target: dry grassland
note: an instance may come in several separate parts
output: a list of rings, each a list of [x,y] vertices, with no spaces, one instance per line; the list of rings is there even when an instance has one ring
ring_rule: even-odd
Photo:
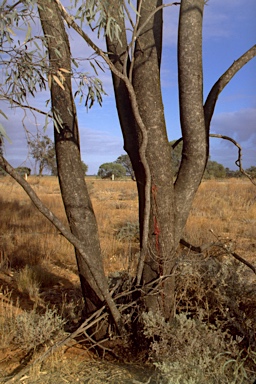
[[[17,336],[17,329],[20,325],[13,321],[7,333],[5,321],[12,319],[25,310],[34,311],[35,321],[40,329],[45,329],[47,323],[51,323],[48,333],[56,336],[56,329],[64,328],[61,318],[75,326],[82,302],[73,248],[43,216],[38,212],[20,186],[9,177],[0,178],[0,284],[1,288],[0,329],[0,366],[3,375],[9,373],[17,366],[22,354],[21,340]],[[185,238],[195,246],[215,241],[217,236],[230,242],[237,253],[255,265],[256,235],[256,188],[249,181],[234,179],[231,180],[203,182],[196,197],[184,234]],[[133,270],[139,249],[137,215],[138,208],[136,186],[133,181],[113,181],[88,179],[88,187],[97,219],[105,268],[107,273],[125,269]],[[67,223],[65,216],[57,179],[52,177],[30,177],[29,182],[42,200],[63,222]],[[25,343],[29,344],[38,336],[40,345],[44,341],[44,334],[29,336],[29,324],[25,324],[28,328]],[[245,277],[255,282],[253,272],[248,269]],[[41,320],[35,317],[41,313]],[[14,348],[9,345],[16,341]],[[18,352],[14,353],[15,347]]]

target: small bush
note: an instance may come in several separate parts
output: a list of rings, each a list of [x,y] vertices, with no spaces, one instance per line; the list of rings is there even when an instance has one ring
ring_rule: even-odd
[[[235,340],[226,332],[222,332],[220,328],[204,322],[200,319],[191,319],[185,314],[176,315],[174,321],[171,323],[166,322],[160,315],[149,313],[144,313],[142,317],[144,324],[144,335],[151,340],[151,358],[161,373],[167,384],[203,384],[206,382],[213,384],[245,383],[249,378],[249,373],[244,366],[245,358],[242,358],[241,352],[239,348],[239,339]],[[255,355],[251,350],[251,358]]]
[[[211,384],[237,384],[252,383],[256,376],[256,344],[255,340],[256,328],[256,286],[246,277],[249,271],[247,267],[228,256],[215,257],[213,253],[208,259],[201,255],[194,256],[190,254],[181,256],[176,271],[176,314],[173,322],[168,322],[156,313],[142,313],[142,320],[145,336],[151,342],[150,351],[150,357],[162,374],[168,384],[199,384],[207,382]]]
[[[65,322],[57,313],[56,311],[48,308],[44,314],[38,314],[35,310],[28,312],[24,312],[15,318],[15,333],[13,336],[13,342],[22,349],[26,351],[33,349],[40,345],[49,341],[57,336],[61,333],[64,332],[63,329]]]

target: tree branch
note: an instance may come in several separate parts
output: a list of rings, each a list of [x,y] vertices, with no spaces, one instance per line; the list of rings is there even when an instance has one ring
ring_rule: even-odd
[[[16,101],[9,97],[5,96],[3,96],[5,97],[0,99],[1,100],[7,100],[17,105],[17,107],[19,107],[24,109],[28,109],[44,115],[49,117],[50,118],[54,117],[48,112],[43,111],[37,108],[22,104],[17,101]]]
[[[209,134],[209,136],[215,138],[219,138],[230,141],[231,142],[238,148],[238,157],[235,163],[239,169],[239,171],[247,177],[252,183],[252,184],[256,185],[256,183],[250,175],[243,169],[242,162],[242,148],[239,143],[232,138],[231,137],[220,134]],[[176,140],[172,146],[172,149],[175,149],[180,142],[184,140],[183,139],[182,137],[177,140]]]
[[[213,86],[207,97],[204,107],[205,122],[206,128],[209,132],[211,120],[213,115],[216,103],[219,95],[224,88],[238,71],[253,58],[256,56],[256,45],[254,45],[246,52],[236,60],[218,80]]]
[[[237,143],[234,139],[224,135],[218,134],[210,134],[210,137],[217,138],[221,138],[225,140],[227,140],[233,143],[238,149],[238,157],[235,163],[238,167],[240,172],[243,174],[256,186],[256,183],[250,175],[243,169],[242,164],[242,149],[239,143]]]
[[[176,229],[175,243],[178,244],[180,231],[184,228],[195,194],[200,184],[208,158],[209,138],[208,134],[205,129],[203,102],[203,79],[202,56],[202,27],[204,4],[203,0],[192,1],[188,0],[182,0],[180,11],[178,37],[178,71],[179,93],[180,120],[183,139],[183,147],[182,158],[177,177],[174,185],[175,193]]]

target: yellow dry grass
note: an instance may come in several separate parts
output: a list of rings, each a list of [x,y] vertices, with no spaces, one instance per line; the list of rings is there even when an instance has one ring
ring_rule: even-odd
[[[0,350],[5,372],[10,372],[6,356],[11,353],[9,348],[7,353],[4,348],[8,345],[10,332],[5,332],[6,323],[12,325],[8,319],[14,317],[25,309],[32,312],[35,308],[40,313],[45,313],[47,307],[56,308],[65,319],[75,322],[81,309],[81,295],[73,247],[58,232],[36,209],[22,188],[9,177],[0,178],[0,287]],[[221,181],[206,181],[202,183],[196,197],[183,236],[195,246],[216,241],[215,235],[221,238],[229,238],[236,246],[236,252],[249,261],[255,264],[256,232],[256,188],[249,181],[233,179]],[[93,179],[89,178],[87,183],[97,220],[102,251],[106,273],[134,267],[139,247],[134,229],[138,220],[138,208],[136,184],[131,180],[116,181]],[[57,178],[51,177],[30,177],[29,182],[43,202],[67,225]],[[123,228],[128,228],[122,238],[120,234]],[[12,366],[13,370],[18,364],[18,357],[16,353],[17,360]],[[131,236],[124,237],[130,231]]]
[[[64,265],[74,271],[76,267],[73,248],[58,232],[34,207],[21,187],[9,177],[0,179],[0,202],[1,214],[0,225],[1,231],[0,260],[3,265],[16,268],[20,268],[26,265],[36,265],[47,262]],[[248,180],[233,179],[222,181],[206,181],[201,184],[187,223],[184,235],[194,245],[215,241],[215,237],[210,231],[223,238],[230,237],[237,245],[237,251],[242,252],[244,256],[253,257],[256,244],[256,188]],[[138,207],[135,182],[128,180],[123,181],[95,180],[89,179],[87,183],[98,223],[99,233],[104,261],[107,272],[127,268],[128,264],[138,251],[138,245],[133,241],[125,241],[117,238],[118,231],[128,223],[137,223]],[[40,179],[32,176],[29,181],[43,202],[67,225],[57,179],[53,177],[44,177]]]

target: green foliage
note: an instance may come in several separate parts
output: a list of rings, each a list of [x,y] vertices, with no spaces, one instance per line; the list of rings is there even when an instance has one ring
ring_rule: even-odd
[[[214,161],[209,160],[207,164],[206,169],[204,174],[204,178],[206,179],[221,178],[225,178],[226,176],[226,171],[223,165]]]
[[[6,172],[0,167],[0,176],[6,176]]]
[[[226,170],[222,164],[218,163],[215,161],[208,160],[208,161],[204,175],[204,179],[223,178],[227,177],[226,176]],[[171,148],[172,157],[174,172],[174,174],[177,174],[178,172],[181,161],[182,156],[182,152],[183,142],[181,141],[176,145],[174,144],[178,141],[174,140],[170,142]]]
[[[32,36],[32,29],[31,25],[35,23],[36,15],[34,7],[37,1],[16,2],[14,1],[2,1],[1,5],[0,38],[1,53],[0,66],[3,73],[2,80],[0,84],[0,93],[11,103],[22,103],[26,102],[29,95],[35,96],[35,93],[39,90],[45,90],[47,82],[45,75],[48,67],[46,52],[44,46],[44,39],[39,36]]]
[[[0,155],[3,156],[3,139],[1,133],[0,136]]]
[[[82,168],[85,176],[87,174],[88,170],[88,165],[86,164],[82,161]]]
[[[131,176],[132,179],[135,180],[135,177],[132,165],[129,157],[128,154],[123,154],[125,155],[120,155],[115,162],[115,163],[120,164],[124,167],[126,171],[126,175]]]
[[[111,178],[112,174],[113,175],[117,178],[124,177],[126,174],[126,170],[121,164],[113,163],[104,163],[99,167],[98,174],[101,178]]]
[[[256,178],[256,166],[251,166],[250,168],[246,169],[246,173],[248,173],[252,178]]]
[[[33,24],[37,23],[38,16],[36,0],[27,0],[23,2],[12,0],[8,1],[2,0],[0,4],[0,44],[1,48],[0,67],[2,74],[0,82],[0,92],[2,99],[6,101],[12,106],[18,106],[27,108],[30,104],[27,98],[31,96],[35,97],[37,92],[47,90],[48,79],[59,79],[62,75],[61,70],[49,68],[47,47],[45,39],[41,31],[36,30],[36,35],[34,35]],[[88,60],[90,66],[93,70],[93,75],[88,71],[81,70],[81,66],[79,60],[75,58],[71,58],[73,66],[71,75],[74,80],[75,88],[74,97],[79,97],[80,104],[84,99],[86,108],[91,108],[96,101],[102,106],[102,96],[106,94],[103,88],[102,83],[98,76],[97,68],[104,71],[103,66],[96,57],[92,56]],[[87,14],[86,20],[88,20],[102,10],[101,2],[94,6],[94,0],[83,5],[77,10],[78,15],[85,10]],[[0,131],[8,138],[4,131],[4,127],[0,125]],[[75,6],[79,3],[75,1]],[[49,100],[45,100],[47,105]],[[46,120],[50,117],[47,115]],[[103,15],[104,20],[106,16]]]
[[[47,169],[51,171],[52,175],[56,175],[57,173],[56,156],[55,151],[54,144],[51,139],[47,136],[41,136],[39,133],[34,139],[30,139],[28,142],[30,149],[30,153],[35,160],[36,164],[37,166],[38,164],[39,172],[39,176],[42,176],[44,168],[45,169]]]
[[[102,30],[103,34],[107,34],[111,39],[117,38],[118,40],[121,31],[120,27],[114,19],[108,15],[108,10],[109,4],[107,0],[100,1],[98,0],[88,0],[82,3],[78,0],[74,0],[74,7],[77,7],[79,3],[81,4],[76,11],[75,18],[80,21],[82,26],[85,22],[88,23],[92,30],[98,30],[98,39],[101,35]],[[123,2],[120,0],[116,0],[116,7],[118,7],[121,17],[124,17],[123,6]],[[130,3],[130,0],[127,2]]]
[[[3,138],[0,132],[0,156],[3,156]],[[0,166],[0,176],[5,176],[6,174],[6,173]]]
[[[171,148],[171,153],[173,169],[173,173],[176,174],[178,173],[179,168],[182,156],[182,154],[183,142],[181,141],[176,145],[174,144],[178,141],[174,140],[170,142]]]
[[[26,173],[27,176],[30,176],[31,172],[31,169],[27,167],[19,167],[15,169],[20,175],[24,177]]]
[[[76,78],[75,76],[77,87],[77,89],[74,94],[74,98],[80,97],[79,98],[79,103],[80,105],[85,98],[85,107],[88,109],[92,108],[96,100],[98,102],[101,107],[102,105],[103,100],[102,95],[106,95],[106,92],[104,91],[102,83],[100,79],[94,77],[87,73],[78,73]],[[97,72],[95,66],[94,66],[91,61],[90,63],[97,75]]]
[[[229,360],[231,356],[224,354],[228,343],[232,355],[239,354],[238,343],[232,339],[232,337],[215,326],[208,325],[200,319],[192,319],[183,313],[176,315],[172,324],[168,323],[159,315],[154,315],[151,312],[143,314],[144,327],[144,333],[146,337],[152,340],[151,347],[151,353],[155,365],[169,384],[183,384],[187,383],[194,384],[204,384],[207,376],[207,382],[219,384],[226,383],[239,383],[240,381],[235,380],[230,366],[225,369],[225,365]]]

